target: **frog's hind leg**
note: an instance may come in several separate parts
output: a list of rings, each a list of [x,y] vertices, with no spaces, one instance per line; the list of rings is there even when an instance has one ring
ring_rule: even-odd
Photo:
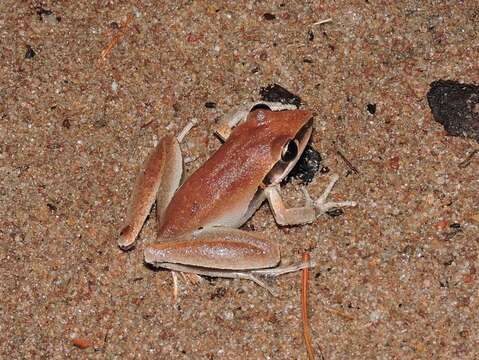
[[[236,278],[248,279],[273,292],[261,278],[274,277],[282,274],[299,270],[312,264],[302,264],[285,267],[275,267],[280,262],[280,253],[278,244],[258,234],[230,228],[218,227],[199,231],[189,235],[169,241],[152,244],[145,249],[145,261],[155,266],[173,270],[215,277]]]
[[[199,230],[187,235],[172,239],[159,239],[159,242],[151,244],[145,248],[145,262],[162,267],[161,263],[173,263],[217,269],[234,270],[248,270],[266,268],[275,266],[279,263],[280,257],[279,247],[277,243],[264,237],[257,233],[245,231],[233,228],[221,227],[215,227],[207,229]]]
[[[197,125],[197,120],[195,119],[191,119],[184,127],[176,137],[179,143],[180,143],[184,140],[185,136],[189,133],[191,129]]]
[[[200,275],[212,277],[231,278],[250,280],[269,291],[274,297],[278,294],[268,285],[268,280],[284,274],[299,271],[306,268],[311,268],[315,266],[315,262],[310,260],[287,266],[283,266],[267,269],[247,271],[224,270],[218,269],[213,269],[196,266],[177,264],[179,263],[161,263],[154,265],[157,266],[172,270],[172,274],[177,271],[181,273],[181,274]],[[174,292],[175,302],[177,295],[177,284],[174,282]]]
[[[179,144],[176,138],[171,136],[166,136],[161,139],[159,143],[149,156],[144,163],[136,180],[131,197],[128,209],[125,223],[120,233],[118,244],[121,248],[125,250],[132,247],[156,198],[161,199],[158,203],[157,212],[162,213],[180,183],[182,172],[182,158]]]
[[[179,144],[190,130],[196,124],[191,120],[180,133],[177,137],[169,136],[163,137],[144,163],[136,180],[131,197],[128,209],[125,223],[120,232],[118,241],[118,245],[125,250],[132,247],[151,209],[152,204],[156,201],[157,207],[156,211],[158,224],[160,224],[165,210],[179,185],[181,180],[183,168],[183,161]]]

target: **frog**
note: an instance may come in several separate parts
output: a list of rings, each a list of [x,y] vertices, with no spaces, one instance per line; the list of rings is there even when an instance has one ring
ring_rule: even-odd
[[[118,244],[121,249],[127,250],[133,247],[140,231],[155,202],[158,227],[156,241],[146,246],[144,250],[144,262],[153,266],[179,272],[215,277],[249,279],[271,291],[264,278],[276,276],[314,266],[313,260],[286,266],[279,266],[281,257],[278,243],[259,233],[240,229],[264,202],[268,202],[276,222],[279,226],[291,226],[311,223],[331,209],[356,206],[354,201],[335,202],[326,200],[339,177],[334,174],[321,196],[317,200],[312,199],[304,187],[305,206],[287,208],[281,194],[281,183],[298,161],[310,139],[313,129],[313,115],[311,111],[297,108],[293,105],[271,102],[258,102],[248,104],[230,114],[216,126],[216,134],[223,143],[203,164],[182,182],[183,164],[180,143],[195,124],[190,121],[178,136],[164,135],[143,165],[134,186],[125,223],[118,238]]]

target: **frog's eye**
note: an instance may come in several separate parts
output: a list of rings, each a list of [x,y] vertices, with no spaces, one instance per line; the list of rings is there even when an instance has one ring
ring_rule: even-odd
[[[281,159],[285,162],[289,162],[295,159],[298,154],[298,147],[297,140],[290,140],[283,148],[281,155]]]
[[[271,111],[271,109],[268,105],[261,103],[259,103],[255,105],[251,108],[250,112],[252,112],[256,110],[266,110]]]

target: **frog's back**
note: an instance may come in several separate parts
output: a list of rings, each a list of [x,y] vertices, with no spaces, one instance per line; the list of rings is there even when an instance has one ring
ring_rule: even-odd
[[[202,228],[214,226],[239,227],[245,221],[244,216],[248,210],[249,206],[265,176],[271,168],[270,161],[270,148],[266,145],[257,145],[258,140],[253,136],[242,142],[233,141],[224,143],[199,169],[194,172],[176,192],[165,212],[162,223],[159,229],[159,237],[175,237]]]
[[[260,204],[263,198],[261,188],[266,177],[281,158],[284,147],[305,125],[311,117],[311,113],[303,110],[277,112],[258,110],[250,113],[246,121],[242,123],[234,129],[226,142],[178,189],[163,215],[158,234],[160,238],[176,237],[200,229],[214,226],[235,227],[241,226]]]

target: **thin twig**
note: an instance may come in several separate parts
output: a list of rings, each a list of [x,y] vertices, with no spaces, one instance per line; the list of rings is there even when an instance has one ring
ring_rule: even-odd
[[[178,273],[175,271],[171,271],[171,273],[173,280],[173,300],[176,305],[178,298]]]
[[[328,19],[321,20],[312,24],[312,26],[315,26],[327,23],[332,22],[332,18],[328,18]]]
[[[309,360],[314,360],[315,356],[313,347],[308,316],[308,296],[309,282],[308,284],[309,276],[309,268],[305,267],[302,272],[302,281],[301,304],[301,308],[303,327],[303,334],[307,352]],[[309,253],[305,253],[303,256],[303,262],[309,262],[310,258]]]
[[[350,169],[352,171],[356,174],[359,174],[359,170],[344,156],[340,150],[336,150],[337,153]]]
[[[146,123],[140,126],[141,129],[144,129],[152,125],[154,121],[155,120],[151,120]]]
[[[469,166],[471,162],[473,157],[478,153],[479,153],[479,149],[475,149],[467,156],[465,160],[458,164],[460,165],[457,165],[461,168],[465,168]]]
[[[120,27],[118,31],[114,36],[109,44],[102,51],[100,56],[100,60],[105,61],[111,52],[118,44],[123,38],[126,34],[129,25],[133,18],[133,14],[129,13],[125,21]]]
[[[342,311],[332,308],[328,307],[324,307],[324,309],[328,311],[345,319],[350,320],[354,320],[354,317]]]

